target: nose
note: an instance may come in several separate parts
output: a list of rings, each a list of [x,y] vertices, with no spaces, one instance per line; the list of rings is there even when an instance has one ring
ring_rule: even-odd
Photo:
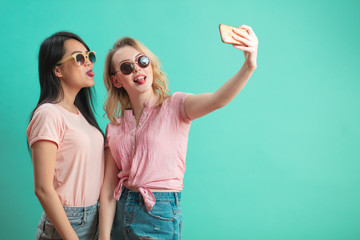
[[[140,69],[140,68],[136,63],[132,65],[134,66],[133,72],[135,72],[135,73],[141,70]]]
[[[91,64],[92,64],[92,63],[87,55],[85,58],[85,65],[87,66]]]

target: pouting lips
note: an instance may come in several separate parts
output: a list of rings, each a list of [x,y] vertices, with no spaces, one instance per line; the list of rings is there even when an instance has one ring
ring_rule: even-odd
[[[92,70],[91,68],[87,73],[87,74],[89,77],[93,77],[95,75]]]

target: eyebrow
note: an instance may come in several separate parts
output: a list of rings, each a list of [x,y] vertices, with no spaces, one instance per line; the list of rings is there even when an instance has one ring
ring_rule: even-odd
[[[75,51],[70,54],[73,55],[75,53],[82,53],[82,51]],[[85,53],[91,52],[87,50]]]
[[[125,59],[119,62],[119,64],[120,64],[125,61],[130,61],[130,59]],[[135,59],[140,55],[142,55],[142,53],[140,53],[136,55],[135,58]]]

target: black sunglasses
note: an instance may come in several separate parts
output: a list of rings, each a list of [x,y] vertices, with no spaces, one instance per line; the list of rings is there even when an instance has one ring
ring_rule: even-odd
[[[130,61],[125,61],[120,64],[120,70],[117,71],[112,74],[114,75],[120,71],[125,75],[127,75],[131,74],[134,70],[134,63]],[[148,67],[150,63],[150,58],[143,54],[136,57],[135,62],[139,67],[144,68]]]

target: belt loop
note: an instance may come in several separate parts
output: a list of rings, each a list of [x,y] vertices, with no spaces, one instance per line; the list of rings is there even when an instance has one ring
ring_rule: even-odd
[[[86,207],[84,207],[83,220],[84,224],[86,221]]]
[[[175,200],[177,208],[178,206],[178,196],[177,192],[174,192]]]

